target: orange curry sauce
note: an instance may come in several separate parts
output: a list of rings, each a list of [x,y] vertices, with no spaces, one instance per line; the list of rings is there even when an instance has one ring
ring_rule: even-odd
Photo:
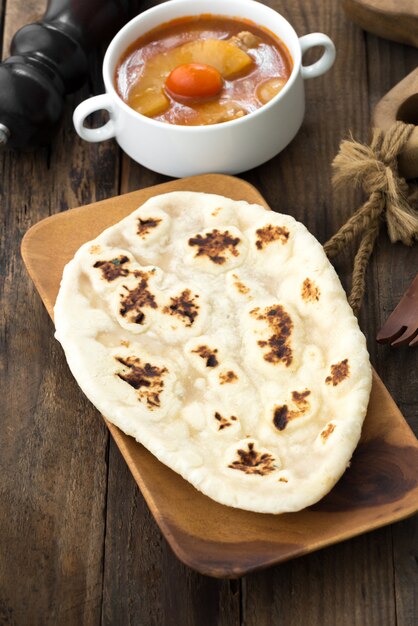
[[[120,97],[131,107],[147,116],[163,122],[181,125],[201,125],[223,122],[241,117],[261,107],[279,92],[290,76],[292,69],[291,56],[283,43],[266,30],[249,21],[219,16],[202,15],[183,18],[163,24],[136,40],[122,55],[115,70],[115,86]],[[186,72],[194,64],[202,64],[203,72],[212,62],[217,69],[212,72],[212,80],[216,82],[215,72],[219,71],[220,83],[217,93],[203,97],[182,97],[170,90],[169,86],[176,78],[176,70],[181,65],[183,56],[187,62],[185,66]],[[206,45],[203,40],[218,40],[234,44],[228,47],[223,44]],[[231,63],[238,71],[228,71]],[[216,48],[225,47],[220,51]]]

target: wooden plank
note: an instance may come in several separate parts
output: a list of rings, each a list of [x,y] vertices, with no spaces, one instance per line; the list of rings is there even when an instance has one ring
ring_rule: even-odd
[[[245,582],[245,599],[243,615],[245,626],[252,626],[256,624],[282,626],[299,626],[303,624],[327,626],[372,626],[380,625],[391,626],[395,623],[393,596],[387,580],[387,573],[392,567],[390,534],[382,530],[355,539],[267,571],[247,578]]]
[[[0,50],[4,49],[3,48],[3,41],[4,21],[4,17],[6,5],[6,0],[1,0],[0,5]]]
[[[106,492],[108,432],[93,407],[83,397],[69,372],[60,348],[53,338],[53,327],[23,267],[19,249],[21,238],[29,226],[52,213],[115,193],[117,189],[118,158],[115,146],[109,143],[97,146],[76,140],[71,121],[71,109],[89,93],[85,90],[69,100],[61,131],[51,147],[32,154],[2,154],[0,192],[3,231],[1,235],[0,265],[2,269],[1,294],[2,299],[0,367],[2,383],[2,428],[0,434],[0,490],[3,505],[0,509],[0,624],[97,624],[100,620],[102,588],[105,496]],[[6,56],[12,34],[23,24],[42,15],[46,4],[44,0],[8,2],[6,11],[4,49]]]
[[[215,580],[196,573],[180,563],[168,547],[125,465],[116,447],[111,442],[109,460],[109,474],[106,531],[103,623],[108,625],[118,623],[163,626],[196,626],[240,626],[240,582]],[[121,193],[158,184],[170,179],[138,165],[124,155],[121,170]],[[120,525],[121,517],[132,520],[130,524]],[[128,598],[120,593],[120,589],[129,589]],[[121,503],[120,493],[126,493],[128,497]],[[158,3],[147,1],[144,8]]]
[[[354,190],[335,191],[331,184],[331,162],[337,151],[340,140],[351,131],[362,140],[367,140],[369,120],[368,91],[368,72],[365,42],[361,31],[346,18],[339,3],[329,0],[311,5],[301,0],[287,5],[285,15],[293,24],[300,35],[314,31],[321,31],[329,34],[336,44],[337,58],[334,68],[325,76],[306,83],[307,111],[302,130],[286,151],[264,166],[248,174],[246,178],[258,186],[272,207],[290,213],[305,223],[320,241],[326,241],[359,205],[362,195]],[[388,529],[379,531],[270,570],[246,578],[244,590],[244,622],[246,626],[289,625],[306,623],[311,626],[328,625],[390,625],[395,623],[395,608],[393,588],[391,534]],[[351,269],[350,250],[347,255],[334,263],[344,284],[348,285]],[[280,2],[269,2],[272,7],[281,10]]]
[[[376,332],[393,309],[417,272],[418,264],[418,247],[408,248],[400,244],[392,245],[383,231],[372,259],[368,283],[368,297],[364,307],[363,318],[369,339],[369,348],[375,365],[416,435],[418,436],[418,374],[416,366],[416,351],[406,347],[395,349],[385,345],[375,344],[374,337]],[[394,584],[395,592],[397,625],[402,626],[414,626],[418,620],[418,601],[416,591],[418,587],[418,571],[416,557],[416,549],[418,538],[418,517],[416,516],[392,527]],[[418,64],[418,50],[386,41],[368,34],[366,38],[368,56],[370,104],[371,108],[396,84],[414,69]],[[368,314],[371,308],[374,314]]]
[[[46,8],[46,4],[45,0],[37,0],[17,1],[5,0],[4,4],[6,8],[5,13],[5,23],[3,37],[3,58],[9,57],[10,42],[15,32],[24,25],[39,20],[42,16]]]
[[[134,624],[162,626],[194,626],[198,624],[204,626],[239,626],[239,583],[230,581],[222,581],[202,576],[185,566],[174,556],[160,532],[120,453],[112,442],[110,449],[108,504],[107,508],[103,624]]]
[[[398,524],[393,527],[393,548],[396,612],[398,626],[416,626],[418,619],[418,599],[417,595],[418,581],[418,559],[417,555],[418,535],[418,520],[416,515],[414,517]]]
[[[122,623],[137,623],[146,625],[191,626],[198,624],[204,626],[238,626],[240,609],[240,582],[219,581],[198,574],[180,563],[168,547],[131,476],[127,471],[119,452],[112,442],[110,449],[106,541],[105,554],[105,568],[103,624],[115,624],[117,619]],[[170,179],[139,166],[124,155],[121,176],[121,193],[161,183]],[[114,528],[120,517],[120,492],[125,492],[127,477],[129,481],[129,497],[123,507],[136,508],[136,515],[132,517],[130,527]],[[128,603],[117,591],[122,588],[132,588],[132,581],[135,586]],[[129,541],[130,534],[140,539]]]

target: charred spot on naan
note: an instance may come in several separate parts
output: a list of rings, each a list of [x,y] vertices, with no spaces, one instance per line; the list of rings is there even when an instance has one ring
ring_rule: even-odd
[[[283,406],[276,407],[274,411],[273,422],[274,426],[281,431],[285,429],[290,418],[289,414],[290,412],[287,405],[281,405]]]
[[[321,438],[323,443],[324,443],[328,440],[329,436],[333,433],[336,427],[336,425],[331,422],[327,424],[327,426],[321,431],[320,436]]]
[[[191,351],[199,355],[202,359],[206,360],[206,367],[212,368],[218,366],[219,362],[216,356],[218,352],[218,349],[212,349],[206,345],[202,345]]]
[[[234,422],[238,420],[237,416],[231,415],[229,418],[223,417],[217,410],[214,414],[215,419],[219,422],[219,426],[218,429],[219,431],[224,429],[232,425],[232,422]]]
[[[177,317],[184,323],[186,327],[191,327],[193,324],[199,312],[199,306],[195,300],[199,297],[196,293],[193,297],[190,289],[186,289],[178,296],[170,297],[170,304],[165,306],[162,311],[166,314]]]
[[[160,218],[155,218],[151,217],[143,219],[139,217],[137,224],[137,233],[141,238],[145,238],[149,234],[151,230],[155,228],[161,223],[162,219]]]
[[[149,281],[152,271],[146,273],[135,269],[134,276],[139,279],[137,286],[130,290],[125,284],[123,287],[127,294],[121,294],[120,307],[119,311],[121,316],[128,319],[128,321],[138,324],[143,324],[145,317],[145,313],[141,310],[145,307],[156,309],[157,305],[154,294],[149,290]]]
[[[330,375],[326,376],[325,382],[326,384],[336,386],[349,377],[350,369],[349,362],[347,358],[331,366],[330,370]]]
[[[234,371],[230,370],[227,370],[229,371],[219,373],[219,377],[220,383],[221,385],[230,383],[234,383],[238,380],[238,376]]]
[[[220,265],[224,264],[226,262],[228,253],[238,258],[239,254],[237,247],[241,240],[239,237],[235,237],[227,230],[221,232],[217,229],[213,229],[212,231],[205,234],[206,235],[199,234],[188,239],[188,245],[192,247],[197,247],[195,257],[206,256],[214,263]]]
[[[292,393],[292,399],[300,411],[305,412],[305,409],[309,406],[309,402],[305,399],[311,394],[310,390],[306,389],[302,392],[294,391]]]
[[[124,267],[125,264],[130,262],[129,258],[124,255],[119,255],[119,256],[110,260],[99,260],[94,263],[93,267],[101,270],[102,274],[102,278],[110,282],[120,277],[125,277],[129,275],[130,271],[127,267]]]
[[[231,275],[234,279],[234,284],[238,291],[240,293],[244,295],[249,294],[250,290],[239,278],[236,274]]]
[[[237,452],[238,459],[231,462],[228,467],[232,469],[241,471],[247,474],[258,475],[262,476],[267,475],[276,470],[275,459],[270,453],[264,452],[259,452],[255,450],[253,441],[247,444],[247,450],[242,449],[238,449]]]
[[[302,285],[301,292],[301,296],[304,301],[308,302],[312,302],[319,301],[320,295],[320,291],[318,287],[310,278],[306,278]]]
[[[255,244],[258,250],[261,250],[269,244],[275,241],[279,241],[284,246],[288,241],[290,233],[289,233],[288,229],[282,226],[276,226],[269,224],[265,226],[256,230],[257,240],[256,238]]]
[[[129,369],[123,372],[117,372],[116,375],[122,380],[127,383],[137,391],[139,400],[144,401],[151,410],[161,405],[160,399],[160,395],[164,387],[164,382],[163,377],[168,371],[166,367],[159,367],[147,362],[143,363],[138,357],[132,356],[126,357],[115,357],[117,361]]]
[[[310,404],[307,398],[311,393],[311,391],[307,389],[302,392],[294,391],[292,393],[292,402],[295,408],[291,410],[287,404],[275,407],[273,417],[273,423],[277,430],[282,431],[284,430],[289,422],[306,414],[310,407]]]
[[[260,340],[256,343],[262,348],[267,348],[270,350],[262,357],[271,364],[284,363],[287,368],[291,365],[293,358],[293,354],[290,345],[290,339],[293,329],[293,323],[291,318],[282,305],[278,304],[267,307],[261,312],[258,306],[249,313],[258,320],[266,322],[272,333],[268,340]]]

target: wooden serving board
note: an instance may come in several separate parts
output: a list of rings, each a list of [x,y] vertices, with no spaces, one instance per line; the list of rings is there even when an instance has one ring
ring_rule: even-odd
[[[372,393],[360,443],[354,454],[351,465],[334,489],[319,503],[298,513],[278,515],[257,514],[220,505],[203,495],[177,474],[161,463],[141,445],[108,422],[109,429],[143,494],[161,530],[178,558],[201,573],[217,577],[235,577],[312,551],[407,517],[418,510],[418,442],[378,376],[374,374]],[[22,255],[30,275],[48,311],[52,315],[64,265],[71,259],[78,247],[130,213],[151,196],[175,190],[199,191],[217,193],[239,200],[268,205],[253,186],[236,178],[213,174],[177,180],[54,215],[38,223],[27,232],[22,243]]]

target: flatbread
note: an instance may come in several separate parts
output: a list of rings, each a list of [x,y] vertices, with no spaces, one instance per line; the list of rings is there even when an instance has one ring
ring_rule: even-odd
[[[365,341],[337,276],[318,241],[294,218],[267,210],[260,206],[215,195],[189,192],[175,192],[153,197],[127,217],[81,247],[65,268],[55,308],[56,336],[63,346],[71,371],[85,394],[106,418],[147,447],[158,459],[177,472],[206,495],[223,504],[257,512],[274,513],[296,511],[315,503],[331,489],[346,469],[360,436],[371,388],[371,370]]]

